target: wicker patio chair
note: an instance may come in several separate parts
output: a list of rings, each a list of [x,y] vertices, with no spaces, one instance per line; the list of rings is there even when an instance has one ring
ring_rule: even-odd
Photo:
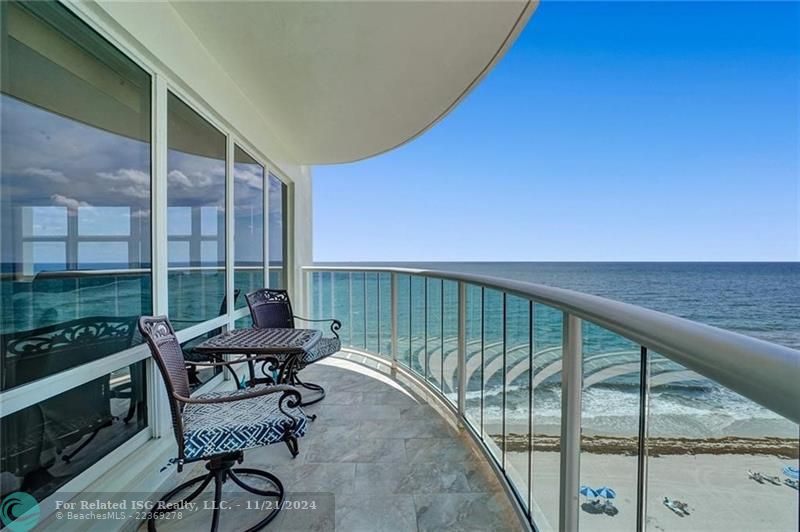
[[[305,435],[307,418],[299,406],[301,398],[299,391],[288,385],[263,386],[256,389],[209,393],[191,397],[184,358],[173,328],[167,317],[140,317],[139,329],[146,340],[163,378],[167,389],[175,437],[178,448],[177,466],[180,473],[185,463],[206,461],[207,473],[188,480],[166,494],[156,504],[156,509],[148,522],[148,530],[154,531],[158,516],[196,498],[213,479],[214,483],[214,503],[211,531],[218,530],[223,484],[229,479],[246,491],[264,497],[277,499],[272,511],[249,530],[257,530],[267,525],[283,507],[284,489],[279,479],[269,472],[251,468],[234,468],[236,464],[242,463],[245,450],[284,441],[294,458],[298,452],[297,438]],[[257,476],[273,485],[274,489],[257,488],[246,483],[239,475]],[[180,501],[170,504],[170,499],[190,487],[196,485],[190,494]],[[194,365],[219,366],[226,362],[201,362]]]
[[[341,341],[338,334],[342,323],[336,319],[308,319],[293,314],[290,298],[286,290],[263,288],[247,294],[246,297],[254,327],[259,328],[295,328],[295,319],[310,323],[329,322],[333,337],[322,337],[315,348],[289,367],[288,375],[284,375],[284,382],[318,392],[320,396],[308,401],[304,400],[300,405],[305,406],[319,402],[325,397],[325,391],[322,386],[309,382],[304,382],[298,377],[298,372],[310,364],[318,361],[337,352],[341,349]]]

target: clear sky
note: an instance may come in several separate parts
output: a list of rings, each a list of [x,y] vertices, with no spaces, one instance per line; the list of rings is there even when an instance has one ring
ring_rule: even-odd
[[[444,261],[655,260],[800,261],[800,3],[724,3],[544,2],[501,62],[451,114],[419,138],[386,154],[357,163],[314,167],[314,259],[318,261]]]

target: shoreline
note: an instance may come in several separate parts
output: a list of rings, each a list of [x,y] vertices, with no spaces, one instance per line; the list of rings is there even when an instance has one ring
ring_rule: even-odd
[[[648,437],[648,455],[653,457],[675,455],[766,455],[788,460],[800,458],[800,448],[796,439],[774,437],[754,438],[731,436],[712,438],[658,437]],[[633,456],[638,453],[638,438],[634,437],[582,435],[581,450],[589,453]],[[546,434],[533,434],[534,451],[556,451],[560,450],[560,437]],[[529,438],[527,434],[508,433],[505,438],[506,450],[510,452],[528,452]],[[490,437],[496,441],[501,440],[501,435],[495,433]]]

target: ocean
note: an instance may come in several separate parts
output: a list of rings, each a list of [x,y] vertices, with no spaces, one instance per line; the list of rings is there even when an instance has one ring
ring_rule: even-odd
[[[585,292],[649,308],[800,350],[800,263],[646,263],[410,262],[406,263],[328,263],[319,265],[353,266],[394,266],[469,273],[518,280]],[[652,354],[650,406],[650,435],[676,437],[797,437],[797,425],[659,355]],[[595,326],[584,325],[584,376],[583,421],[585,433],[631,436],[638,430],[639,394],[638,346]],[[398,296],[402,301],[398,311],[400,358],[408,357],[408,365],[424,373],[426,355],[428,367],[448,369],[448,357],[455,349],[453,320],[443,319],[444,335],[441,331],[439,303],[428,306],[428,343],[424,341],[425,324],[417,317],[423,315],[424,283],[403,279]],[[497,431],[502,421],[503,394],[502,372],[493,361],[502,355],[502,313],[500,297],[486,297],[484,313],[483,387],[477,369],[468,374],[467,408],[473,419]],[[560,373],[551,371],[559,361],[561,314],[544,307],[536,311],[534,359],[534,421],[541,432],[556,433],[560,422]],[[332,313],[345,321],[345,341],[353,334],[355,346],[362,342],[361,309],[349,310],[351,280],[345,275],[315,277],[312,299],[318,315]],[[520,341],[508,332],[507,375],[514,375],[505,387],[506,425],[524,427],[530,415],[527,372],[513,372],[513,367],[527,360],[527,331],[520,331]],[[526,306],[508,304],[508,322],[527,322]],[[371,330],[375,321],[385,320],[385,314],[372,320],[369,315],[377,310],[371,302],[379,290],[367,288],[368,304],[366,322]],[[481,302],[468,294],[468,333],[477,308]],[[480,356],[479,338],[472,335],[467,358]],[[371,350],[387,340],[368,334],[365,339]],[[437,384],[442,379],[446,393],[453,379],[427,375]],[[439,293],[429,284],[429,300],[439,301]],[[356,328],[347,324],[349,316],[355,316]],[[363,299],[357,292],[355,302]],[[480,327],[473,323],[472,332]]]

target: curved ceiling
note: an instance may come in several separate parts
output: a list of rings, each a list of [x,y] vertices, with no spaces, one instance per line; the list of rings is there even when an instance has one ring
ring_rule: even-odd
[[[201,2],[175,1],[172,5],[200,41],[286,143],[299,164],[318,164],[356,161],[391,149],[422,133],[455,106],[509,48],[535,8],[536,2],[512,0],[505,1],[365,2]]]

